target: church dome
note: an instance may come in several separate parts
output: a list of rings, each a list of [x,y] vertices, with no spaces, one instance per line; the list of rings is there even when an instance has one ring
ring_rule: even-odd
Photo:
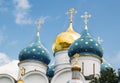
[[[70,14],[70,24],[66,32],[63,32],[59,34],[56,38],[55,43],[54,41],[52,49],[54,53],[58,51],[67,50],[72,43],[81,36],[79,35],[81,34],[79,34],[73,30],[72,24],[73,14],[78,13],[73,9],[75,8],[71,8],[67,13],[66,11],[66,14]]]
[[[44,63],[48,65],[50,62],[50,56],[46,48],[42,45],[40,41],[39,32],[37,32],[36,40],[31,44],[23,49],[20,53],[19,55],[19,59],[20,61],[31,60],[39,61]]]
[[[89,33],[85,30],[79,39],[78,39],[73,43],[72,44],[69,49],[68,54],[70,57],[74,56],[76,54],[93,54],[98,56],[101,57],[103,56],[103,51],[102,47]]]
[[[101,58],[103,55],[103,51],[102,47],[99,42],[94,39],[90,34],[88,31],[87,24],[86,22],[85,25],[85,29],[80,38],[79,38],[73,42],[69,48],[68,53],[69,57],[72,57],[76,54],[90,54],[94,56],[97,56]]]
[[[112,68],[112,67],[104,58],[103,61],[101,65],[101,71],[106,71],[107,68]]]
[[[70,26],[66,32],[63,32],[58,35],[54,43],[52,48],[54,52],[60,51],[63,50],[67,50],[72,43],[81,36],[79,35],[81,34],[79,34],[73,30],[72,25],[70,25]]]

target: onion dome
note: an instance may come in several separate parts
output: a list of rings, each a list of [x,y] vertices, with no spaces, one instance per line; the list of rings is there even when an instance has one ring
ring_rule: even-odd
[[[76,54],[89,54],[97,56],[101,58],[103,55],[103,51],[102,47],[99,42],[94,39],[90,34],[88,31],[87,24],[87,19],[86,18],[90,17],[91,16],[86,14],[88,13],[86,11],[85,16],[83,16],[85,19],[85,22],[84,20],[85,24],[85,28],[80,38],[73,42],[68,51],[69,58],[70,57],[72,57]]]
[[[47,71],[46,75],[50,78],[52,78],[54,76],[54,72],[55,66],[53,65],[51,66],[47,69]]]
[[[61,33],[57,36],[52,48],[53,51],[55,52],[63,50],[67,50],[72,43],[81,36],[79,35],[81,34],[79,34],[73,30],[72,24],[72,20],[73,16],[72,16],[75,12],[73,8],[72,7],[68,13],[67,11],[67,14],[71,14],[70,21],[70,25],[66,32],[63,32]]]
[[[101,65],[101,71],[106,71],[107,68],[112,68],[112,67],[104,58],[103,61]]]
[[[20,61],[31,60],[39,61],[44,63],[48,65],[50,62],[50,56],[46,48],[41,44],[40,39],[40,32],[39,34],[40,31],[39,30],[40,26],[38,26],[38,30],[35,41],[31,44],[23,49],[20,53],[19,55],[19,59]]]
[[[25,82],[21,79],[20,79],[16,82],[19,83],[23,83]]]
[[[79,65],[78,64],[74,64],[73,68],[72,66],[72,72],[73,70],[77,70],[81,71],[81,69]]]

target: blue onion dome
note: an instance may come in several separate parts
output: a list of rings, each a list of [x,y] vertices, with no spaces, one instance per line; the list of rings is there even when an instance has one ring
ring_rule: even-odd
[[[40,39],[40,34],[38,30],[35,41],[31,44],[23,49],[20,53],[19,55],[19,59],[20,61],[31,60],[39,61],[44,63],[48,65],[50,62],[50,56],[46,48],[41,44]]]
[[[73,42],[69,48],[68,53],[69,57],[72,57],[76,54],[82,54],[80,55],[84,54],[88,54],[99,57],[101,58],[103,55],[103,51],[102,47],[99,42],[94,39],[90,34],[88,31],[87,24],[88,23],[85,23],[85,28],[80,38],[79,38]],[[84,21],[86,22],[86,20]]]
[[[107,68],[112,68],[112,67],[104,58],[103,61],[101,65],[101,71],[106,71]]]
[[[54,72],[55,66],[53,65],[51,66],[47,69],[47,71],[46,75],[50,78],[52,78],[54,76]]]

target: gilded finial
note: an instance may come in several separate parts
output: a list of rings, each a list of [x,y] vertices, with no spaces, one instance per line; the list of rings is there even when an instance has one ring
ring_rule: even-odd
[[[24,82],[23,78],[22,78],[25,73],[25,68],[23,66],[20,70],[20,77],[18,81],[16,82],[19,83],[24,83]]]
[[[103,42],[103,41],[99,36],[98,38],[98,42],[99,44]]]
[[[38,27],[38,31],[40,34],[40,28],[41,24],[45,23],[42,21],[41,22],[41,17],[39,20],[34,23],[38,25],[37,29]]]
[[[79,54],[75,54],[74,56],[75,60],[75,62],[72,68],[72,70],[77,70],[81,71],[81,69],[78,63]]]
[[[88,12],[85,12],[84,15],[83,15],[80,17],[84,19],[85,29],[86,30],[88,30],[88,26],[87,28],[88,24],[88,20],[91,16],[92,15],[88,14]]]
[[[75,60],[75,64],[73,65],[78,65],[78,62],[79,54],[75,54],[74,56]]]
[[[72,8],[67,12],[66,13],[66,14],[70,14],[70,23],[72,23],[73,18],[73,14],[76,14],[78,12],[74,10],[76,9]]]
[[[25,73],[25,68],[23,66],[21,69],[21,75],[23,76]]]

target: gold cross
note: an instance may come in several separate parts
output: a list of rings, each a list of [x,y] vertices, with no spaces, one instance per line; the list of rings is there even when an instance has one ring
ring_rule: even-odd
[[[76,14],[78,12],[74,10],[76,9],[72,8],[67,12],[66,13],[66,14],[70,14],[70,23],[72,23],[73,18],[73,14]]]
[[[83,15],[80,17],[84,19],[85,29],[89,29],[87,27],[88,23],[88,19],[92,16],[89,14],[87,13],[89,12],[85,12],[84,15]]]
[[[103,42],[103,41],[99,36],[98,38],[98,42],[99,44]]]
[[[41,24],[45,23],[42,21],[41,22],[41,17],[39,20],[34,23],[38,25],[37,29],[38,27],[38,32],[40,32],[40,28]]]

